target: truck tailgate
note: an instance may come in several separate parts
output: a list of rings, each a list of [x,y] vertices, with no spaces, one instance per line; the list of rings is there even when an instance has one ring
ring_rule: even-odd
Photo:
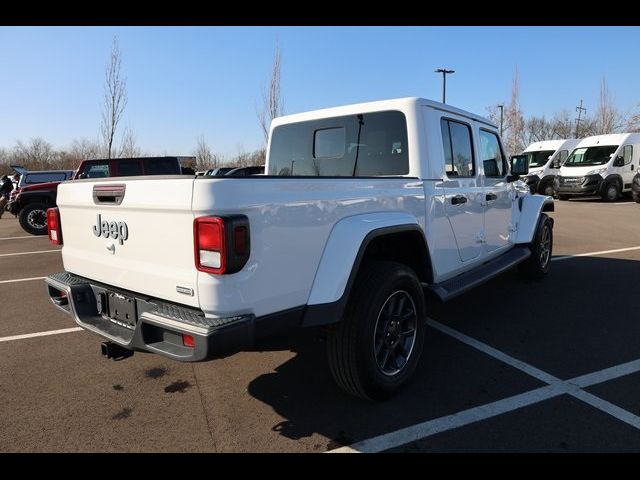
[[[120,178],[86,181],[74,181],[61,184],[58,189],[57,203],[60,210],[63,242],[62,256],[66,270],[87,278],[136,292],[192,306],[198,307],[197,272],[194,263],[192,196],[194,178],[179,178],[137,177],[133,180]],[[123,186],[124,190],[120,204],[118,196]]]

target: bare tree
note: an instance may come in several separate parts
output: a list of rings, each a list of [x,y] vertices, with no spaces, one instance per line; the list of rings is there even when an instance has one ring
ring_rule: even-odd
[[[267,89],[263,89],[262,95],[263,101],[262,109],[258,113],[258,119],[264,135],[265,143],[268,141],[269,130],[271,122],[273,119],[282,115],[284,108],[284,101],[281,92],[281,50],[278,42],[276,42],[273,65],[269,85]]]
[[[197,137],[197,145],[194,154],[196,158],[196,163],[195,168],[198,170],[206,170],[212,168],[216,168],[218,163],[217,157],[212,151],[210,147],[206,141],[204,135],[202,134]]]
[[[514,70],[510,103],[504,107],[504,119],[506,142],[506,147],[510,155],[519,153],[524,147],[523,143],[524,125],[524,120],[523,115],[520,109],[519,100],[519,75],[517,65]]]
[[[74,139],[69,150],[69,155],[75,158],[80,161],[90,159],[98,158],[100,154],[101,147],[98,141],[85,138],[78,139]]]
[[[17,142],[13,150],[13,160],[17,163],[21,164],[30,169],[48,169],[52,167],[56,159],[56,153],[51,144],[40,137],[34,137],[26,144],[21,141]]]
[[[127,158],[138,157],[142,154],[141,149],[137,145],[136,138],[132,128],[128,125],[124,130],[122,142],[119,154],[119,157],[123,158]]]
[[[570,112],[564,109],[554,115],[551,121],[553,129],[553,138],[562,139],[568,139],[573,137],[573,123]]]
[[[114,36],[110,57],[105,72],[104,101],[102,114],[101,131],[107,158],[111,158],[114,151],[113,145],[118,125],[122,117],[127,102],[126,79],[121,76],[121,53],[117,39]]]
[[[622,121],[620,113],[614,103],[612,95],[610,94],[606,79],[606,77],[601,78],[599,101],[594,120],[595,122],[595,135],[614,133],[621,125]]]

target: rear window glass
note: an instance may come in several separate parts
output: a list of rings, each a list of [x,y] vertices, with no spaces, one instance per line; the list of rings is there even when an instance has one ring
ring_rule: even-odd
[[[36,184],[48,182],[57,182],[64,181],[68,176],[64,173],[48,173],[31,173],[27,174],[24,183],[27,184]]]
[[[117,176],[135,176],[142,175],[142,171],[141,162],[138,160],[127,160],[123,161],[118,161],[116,165],[117,169]]]
[[[158,159],[144,159],[144,165],[145,175],[173,175],[180,174],[180,168],[177,160],[169,158],[160,158]]]
[[[345,128],[341,127],[337,128],[333,128],[317,130],[315,131],[314,150],[314,158],[340,158],[344,155],[346,138],[345,133]]]
[[[83,169],[81,173],[81,178],[101,178],[109,176],[109,166],[106,162],[102,164],[91,164]]]
[[[269,175],[288,176],[376,176],[403,175],[409,173],[409,164],[406,120],[404,114],[398,111],[387,111],[337,117],[283,125],[273,130],[269,155]]]

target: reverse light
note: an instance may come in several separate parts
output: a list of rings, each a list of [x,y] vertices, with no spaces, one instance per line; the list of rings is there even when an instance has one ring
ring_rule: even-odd
[[[46,213],[48,235],[50,242],[55,245],[63,245],[62,238],[61,223],[60,218],[59,209],[56,207],[47,209],[47,215]]]
[[[239,215],[220,217],[213,216],[199,217],[194,220],[194,258],[196,267],[199,271],[216,274],[230,274],[241,270],[248,260],[250,251],[249,232],[249,226],[247,217]]]

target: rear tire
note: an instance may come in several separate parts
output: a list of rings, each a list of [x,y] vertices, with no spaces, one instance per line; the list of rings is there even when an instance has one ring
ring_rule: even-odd
[[[519,270],[522,276],[527,279],[537,279],[541,278],[547,274],[550,268],[553,244],[553,224],[550,218],[546,214],[542,213],[540,217],[533,241],[529,246],[532,255],[525,261],[519,264]]]
[[[46,212],[49,207],[45,204],[41,203],[31,203],[22,208],[18,215],[18,219],[21,226],[28,233],[35,235],[46,235],[47,233]]]
[[[425,301],[421,283],[413,270],[401,263],[376,261],[365,265],[359,273],[342,321],[331,328],[327,343],[328,363],[334,379],[339,386],[349,394],[369,400],[381,400],[389,398],[406,384],[415,372],[423,349],[426,313]]]

